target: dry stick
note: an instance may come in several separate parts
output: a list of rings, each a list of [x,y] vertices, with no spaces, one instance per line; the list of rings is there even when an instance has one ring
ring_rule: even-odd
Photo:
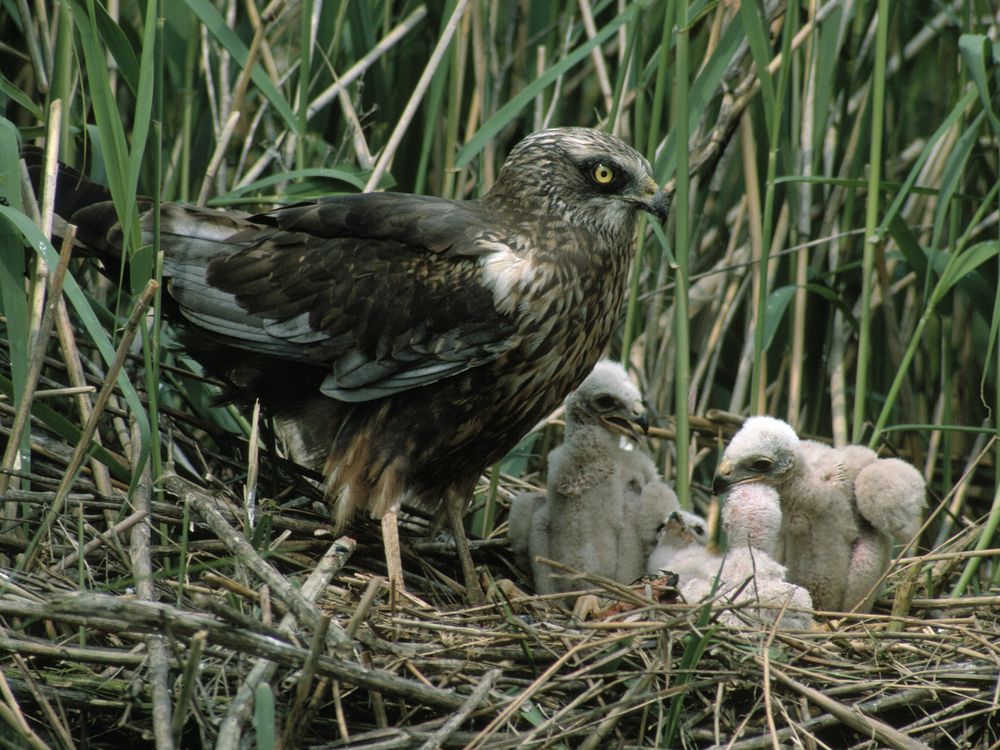
[[[252,708],[255,692],[258,685],[272,678],[278,667],[273,661],[260,658],[239,688],[230,705],[225,718],[220,726],[216,746],[217,750],[235,749],[239,747],[241,727],[249,716]],[[341,537],[327,550],[301,588],[301,596],[308,601],[313,601],[329,583],[333,576],[346,562],[356,545],[355,541],[349,537]],[[281,631],[291,633],[296,626],[296,617],[292,614],[286,614],[277,627]]]
[[[347,636],[353,639],[358,629],[367,617],[376,596],[385,582],[382,578],[377,576],[370,579],[363,594],[359,603],[351,617],[345,629]]]
[[[6,704],[0,703],[0,718],[5,722],[16,732],[20,732],[20,738],[28,743],[28,746],[36,750],[48,750],[48,746],[25,723],[19,709],[16,710],[11,708]]]
[[[63,622],[114,633],[159,632],[169,631],[178,639],[189,639],[202,630],[207,631],[214,646],[263,657],[293,669],[301,667],[308,655],[305,649],[266,635],[237,628],[206,615],[183,610],[161,602],[147,602],[88,592],[39,603],[0,597],[0,616],[35,618]],[[380,668],[366,669],[351,661],[331,656],[322,656],[317,666],[317,673],[357,686],[394,695],[412,702],[446,710],[458,710],[464,699],[450,690],[427,685],[415,680],[403,678]]]
[[[59,661],[77,662],[93,664],[110,665],[117,668],[137,668],[146,661],[146,655],[137,653],[131,654],[115,648],[93,647],[78,647],[70,646],[63,642],[49,643],[31,639],[27,640],[0,635],[0,652],[15,653],[25,656],[36,656],[52,662]],[[0,669],[0,677],[4,676]]]
[[[70,226],[67,231],[60,252],[58,265],[50,279],[47,303],[43,310],[36,335],[32,338],[33,346],[29,354],[29,361],[24,388],[19,400],[0,468],[0,494],[4,494],[9,486],[20,450],[21,438],[30,420],[32,402],[45,357],[46,350],[56,308],[55,301],[59,299],[75,236],[75,228]]]
[[[654,676],[653,672],[646,672],[630,687],[608,717],[599,723],[595,730],[579,745],[579,750],[596,750],[607,736],[615,727],[619,721],[623,717],[631,710],[629,706],[635,700],[637,696],[646,691]]]
[[[332,691],[335,708],[335,716],[339,733],[343,742],[350,741],[350,736],[340,692],[340,682],[335,680],[332,684]]]
[[[606,114],[610,113],[613,105],[612,98],[613,93],[611,84],[604,58],[604,51],[598,47],[594,47],[591,51],[591,57],[600,91],[604,100]],[[598,33],[594,19],[593,10],[589,0],[577,0],[583,25],[588,39],[593,39]]]
[[[911,737],[881,721],[867,716],[855,707],[849,707],[829,697],[818,690],[798,682],[772,666],[771,673],[774,678],[802,695],[832,715],[840,721],[858,732],[879,742],[900,750],[930,750],[929,746]]]
[[[407,103],[394,129],[365,186],[364,191],[369,192],[377,186],[392,160],[407,129],[448,47],[460,20],[468,4],[468,0],[457,0],[455,8],[423,71],[414,91]]]
[[[480,731],[468,745],[466,750],[473,750],[482,747],[492,733],[505,722],[509,720],[522,706],[548,682],[552,679],[557,672],[581,652],[589,648],[600,649],[621,639],[618,635],[604,639],[592,640],[588,639],[574,646],[562,654],[538,677],[526,688],[509,702],[484,729]]]
[[[156,280],[150,280],[136,304],[124,328],[120,342],[96,401],[94,410],[85,424],[78,442],[66,469],[53,501],[49,507],[37,533],[30,542],[24,554],[20,567],[22,571],[27,572],[33,567],[40,543],[48,528],[59,514],[72,486],[76,474],[90,449],[91,440],[97,428],[98,421],[106,406],[116,386],[117,377],[126,359],[139,324],[158,287]]]
[[[72,750],[76,747],[71,734],[66,724],[56,712],[51,703],[32,677],[31,669],[20,654],[14,653],[12,658],[31,694],[41,709],[46,722],[62,746],[68,750]]]
[[[22,738],[26,739],[33,748],[47,748],[45,744],[33,731],[28,724],[15,697],[12,692],[2,670],[0,670],[0,694],[6,702],[0,705],[4,712],[2,717],[12,729],[21,733]]]
[[[88,394],[96,392],[96,387],[89,385],[80,386],[52,388],[36,390],[34,395],[36,399],[58,397],[71,396],[83,394]]]
[[[929,698],[934,698],[935,694],[930,688],[915,688],[893,695],[882,696],[856,705],[855,709],[862,709],[868,712],[886,711],[924,701]],[[774,747],[771,735],[761,735],[738,741],[734,741],[726,745],[727,750],[761,750]],[[830,713],[805,720],[798,727],[805,731],[813,732],[836,725],[840,721]],[[787,740],[795,731],[789,726],[778,730],[779,740]],[[708,750],[720,750],[722,746],[717,744]]]
[[[771,688],[771,674],[770,655],[774,639],[778,629],[778,625],[784,612],[784,607],[777,615],[773,624],[769,630],[767,639],[762,652],[763,656],[761,660],[763,673],[762,678],[766,720],[773,747],[779,747],[774,717],[773,702]],[[785,606],[789,603],[786,599]]]
[[[59,296],[51,292],[55,285],[50,277],[52,271],[43,257],[39,256],[36,263],[34,279],[31,292],[27,353],[28,357],[28,372],[22,396],[19,401],[19,415],[23,420],[16,434],[12,438],[4,457],[4,468],[12,468],[18,464],[22,433],[30,421],[30,412],[45,350],[48,344],[52,322],[52,300]],[[50,147],[45,154],[43,169],[47,176],[39,218],[39,226],[46,237],[51,236],[54,198],[54,174],[57,167],[55,158],[56,148],[51,145],[58,143],[61,119],[61,100],[56,99],[50,104],[47,137],[51,139]],[[60,277],[54,280],[61,288],[62,278],[68,260],[63,260],[63,255],[71,252],[64,241],[55,273]],[[6,460],[9,455],[15,463],[8,464]],[[10,478],[4,479],[0,481],[9,482]]]
[[[562,739],[567,739],[575,733],[587,728],[580,726],[581,720],[585,712],[575,713],[579,707],[599,697],[609,688],[602,679],[597,681],[588,681],[589,687],[574,694],[568,702],[560,703],[558,709],[550,714],[545,721],[540,722],[528,732],[517,737],[521,746],[530,746],[537,742],[536,737],[543,736],[546,743],[553,744]],[[568,722],[576,726],[572,729],[567,727]],[[577,750],[584,750],[585,745],[581,744]],[[590,720],[584,720],[588,725]],[[588,739],[595,736],[588,735]]]
[[[448,718],[446,722],[437,730],[420,746],[419,750],[438,750],[442,745],[458,728],[468,716],[483,700],[493,687],[502,672],[498,669],[491,669],[484,676],[460,708]]]
[[[75,564],[81,555],[85,557],[101,546],[108,543],[118,535],[128,530],[148,516],[148,511],[142,509],[132,514],[99,535],[86,544],[82,549],[73,551],[51,568],[57,572],[62,571]]]
[[[375,690],[371,690],[369,695],[373,716],[374,714],[375,725],[382,730],[388,727],[388,720],[385,708],[385,702],[381,691]],[[374,669],[371,652],[367,650],[363,650],[360,655],[361,665],[366,669]]]
[[[330,617],[326,615],[321,615],[319,624],[314,633],[310,644],[308,657],[299,672],[294,699],[284,729],[284,747],[294,747],[300,743],[296,741],[301,737],[313,681],[316,676],[316,668],[319,658],[323,653],[326,634],[330,624]]]
[[[244,7],[255,34],[261,36],[260,53],[263,65],[275,85],[280,86],[281,76],[279,72],[264,31],[265,26],[256,8],[256,3],[252,0],[245,0]],[[248,62],[253,60],[249,57]]]
[[[183,671],[180,690],[172,718],[171,729],[174,740],[179,745],[183,728],[186,721],[187,707],[194,690],[195,683],[198,677],[198,670],[207,637],[207,631],[198,631],[190,640],[188,654]]]
[[[150,545],[151,529],[150,521],[152,488],[151,462],[147,455],[141,466],[137,462],[144,453],[139,449],[142,438],[137,421],[132,419],[131,434],[133,473],[140,472],[140,477],[131,499],[138,512],[145,513],[146,520],[133,527],[130,537],[131,562],[137,597],[141,600],[152,602],[156,601]],[[146,639],[146,645],[149,652],[149,676],[152,688],[151,692],[153,729],[156,750],[170,750],[174,747],[171,712],[171,694],[169,678],[169,657],[164,634],[151,632]]]
[[[259,467],[260,406],[260,401],[255,399],[251,422],[251,431],[248,443],[247,474],[244,486],[244,510],[251,529],[256,526],[257,490]]]
[[[310,118],[326,106],[357,79],[383,55],[387,52],[416,26],[428,14],[425,5],[420,5],[414,11],[395,27],[368,52],[352,66],[329,87],[319,94],[309,105],[306,118]]]
[[[86,389],[79,392],[77,398],[77,407],[83,422],[88,419],[93,410],[93,406],[90,395],[93,387],[87,384],[75,338],[75,334],[65,299],[60,297],[57,308],[55,327],[70,384],[75,388]],[[110,497],[112,493],[112,486],[109,469],[98,458],[93,458],[90,463],[95,486],[101,494]],[[109,526],[112,522],[113,514],[108,510],[105,515]],[[95,433],[94,440],[97,445],[102,445],[100,433]]]
[[[174,473],[166,473],[162,479],[163,486],[191,505],[236,559],[246,566],[280,598],[291,612],[304,624],[314,630],[319,627],[321,614],[314,604],[305,599],[300,591],[294,588],[270,563],[266,562],[241,534],[234,530],[219,511],[214,506],[214,498]],[[339,625],[333,624],[328,631],[327,643],[330,650],[336,650],[350,641]]]
[[[44,155],[44,161],[45,189],[41,197],[40,214],[40,228],[46,237],[51,236],[52,230],[58,167],[59,135],[61,129],[62,107],[62,100],[56,99],[50,104],[46,138],[47,148]]]
[[[219,139],[208,166],[195,204],[202,207],[206,201],[219,168],[225,156],[225,152],[240,117],[240,111],[233,111],[227,120],[220,135]]]

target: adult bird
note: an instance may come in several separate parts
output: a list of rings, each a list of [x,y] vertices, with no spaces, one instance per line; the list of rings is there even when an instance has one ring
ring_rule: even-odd
[[[512,148],[495,182],[482,199],[465,201],[395,193],[333,196],[252,216],[173,204],[162,205],[159,218],[165,292],[188,331],[190,352],[246,400],[258,399],[271,414],[292,458],[324,472],[338,530],[362,509],[381,520],[390,581],[403,586],[396,517],[402,504],[447,511],[470,599],[481,597],[461,520],[477,479],[588,374],[609,340],[622,303],[640,212],[664,219],[668,202],[652,178],[649,162],[619,139],[589,128],[560,128],[534,132]],[[79,240],[103,256],[120,254],[122,234],[111,202],[73,195],[73,180],[61,180],[58,212],[79,227]],[[153,219],[148,203],[141,203],[143,238],[151,242]]]
[[[771,486],[777,493],[781,519],[774,558],[788,568],[788,580],[807,587],[818,609],[837,611],[869,610],[874,599],[879,581],[890,565],[893,541],[906,542],[917,533],[925,500],[924,479],[914,467],[899,459],[880,459],[871,449],[856,445],[835,448],[813,441],[799,439],[792,427],[780,420],[761,416],[748,419],[730,442],[717,469],[712,490],[719,495],[742,483],[761,483]]]

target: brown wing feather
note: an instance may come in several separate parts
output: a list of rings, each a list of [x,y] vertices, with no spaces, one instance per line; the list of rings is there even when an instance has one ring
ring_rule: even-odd
[[[266,219],[285,228],[247,227],[227,241],[246,246],[210,259],[205,276],[207,287],[177,296],[186,314],[202,327],[221,336],[232,337],[234,324],[252,327],[258,335],[230,343],[236,347],[331,367],[322,392],[344,401],[365,401],[430,383],[491,361],[511,346],[512,320],[495,309],[492,293],[481,285],[476,264],[476,233],[483,220],[476,204],[380,194],[367,201],[356,195],[270,213]],[[212,294],[215,289],[232,296],[235,305],[222,312]],[[386,211],[396,238],[370,217]],[[198,309],[205,306],[207,292],[212,316],[200,315]]]

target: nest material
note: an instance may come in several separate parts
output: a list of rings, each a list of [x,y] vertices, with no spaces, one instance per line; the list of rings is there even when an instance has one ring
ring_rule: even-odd
[[[557,597],[506,596],[500,586],[487,606],[465,609],[451,543],[434,539],[430,522],[414,516],[403,530],[408,594],[391,603],[379,575],[384,569],[380,540],[371,522],[352,529],[359,539],[332,539],[318,491],[267,457],[254,461],[256,446],[215,434],[209,441],[204,425],[184,414],[164,421],[174,439],[177,468],[133,488],[111,481],[112,492],[99,492],[89,463],[52,514],[74,447],[37,420],[32,423],[32,492],[8,489],[3,497],[8,525],[0,540],[7,561],[0,598],[0,714],[4,747],[121,747],[131,744],[235,748],[252,737],[263,747],[273,731],[283,747],[352,748],[899,747],[996,747],[999,739],[1000,592],[947,598],[982,530],[973,524],[932,553],[897,560],[873,615],[820,614],[814,632],[781,632],[762,626],[744,614],[746,628],[718,626],[719,607],[679,601],[667,591],[581,579],[581,588],[596,587],[605,600],[604,618],[580,623]],[[485,578],[519,578],[500,528],[472,546]],[[139,442],[110,401],[104,447],[123,461]],[[41,523],[45,527],[30,565],[23,560]],[[520,480],[502,477],[499,497],[509,496]],[[989,550],[978,576],[989,593]],[[13,409],[0,401],[3,429],[12,423]]]

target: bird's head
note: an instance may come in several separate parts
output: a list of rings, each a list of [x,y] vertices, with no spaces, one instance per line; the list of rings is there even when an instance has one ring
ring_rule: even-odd
[[[513,148],[487,198],[510,204],[511,209],[556,215],[574,225],[596,233],[632,233],[639,210],[647,211],[662,221],[666,218],[668,203],[666,196],[652,177],[650,162],[620,139],[603,132],[584,128],[556,128],[531,133]]]
[[[789,477],[799,464],[799,438],[788,424],[778,419],[763,416],[749,418],[731,440],[717,468],[713,483],[713,493],[719,495],[734,485],[745,482],[761,482],[773,486],[779,486]]]
[[[566,419],[568,431],[584,425],[600,425],[612,432],[620,432],[632,437],[637,436],[637,427],[644,433],[648,431],[648,421],[645,407],[639,390],[629,379],[625,370],[620,364],[609,360],[602,360],[595,365],[594,369],[581,385],[566,398]]]
[[[694,541],[703,546],[708,543],[708,529],[705,521],[702,517],[695,513],[681,509],[673,512],[679,514],[691,536]]]
[[[657,540],[658,544],[676,549],[682,548],[697,543],[702,543],[696,534],[689,525],[684,511],[677,510],[670,513],[659,526],[657,530]]]

